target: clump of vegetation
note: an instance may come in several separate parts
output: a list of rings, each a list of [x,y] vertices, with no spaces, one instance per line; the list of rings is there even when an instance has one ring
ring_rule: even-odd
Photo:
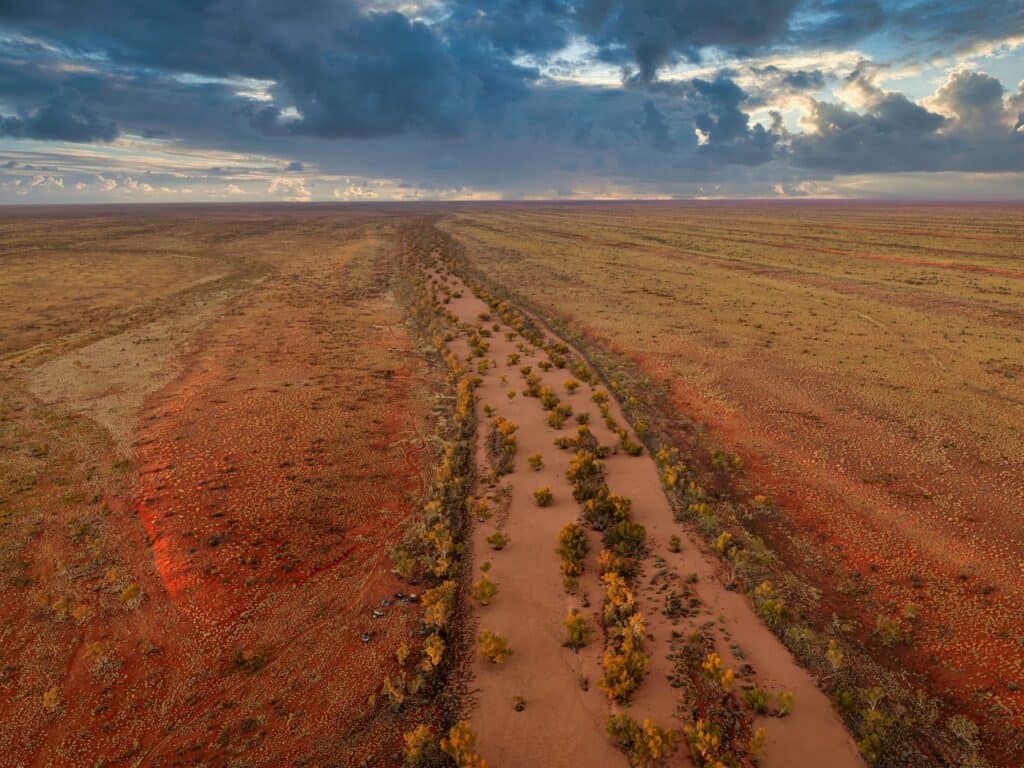
[[[472,586],[472,598],[484,606],[489,605],[496,595],[498,591],[497,585],[491,580],[487,572],[484,572],[478,582]]]
[[[540,398],[540,387],[541,379],[539,375],[531,373],[525,376],[525,380],[526,386],[523,391],[523,396]]]
[[[456,597],[456,582],[449,579],[432,588],[425,591],[422,598],[424,624],[441,629],[447,627],[453,611]]]
[[[720,768],[727,765],[725,761],[726,756],[726,749],[723,743],[721,727],[707,719],[698,718],[695,724],[684,726],[684,732],[687,738],[691,753],[698,768]]]
[[[723,661],[720,655],[716,651],[708,654],[702,665],[703,670],[706,678],[716,684],[724,692],[728,693],[730,690],[735,677],[734,671],[730,668],[724,667]]]
[[[571,522],[562,528],[559,534],[559,542],[557,552],[561,559],[561,572],[564,577],[576,578],[582,574],[584,569],[584,561],[589,548],[589,542],[585,531],[579,524]]]
[[[626,522],[630,519],[631,501],[628,497],[609,493],[606,485],[602,487],[584,502],[583,515],[585,522],[596,531],[605,531],[620,523]]]
[[[677,535],[674,534],[670,536],[669,541],[668,547],[670,552],[677,553],[681,552],[681,538]]]
[[[754,590],[753,599],[755,609],[758,614],[770,627],[777,628],[783,623],[785,612],[785,605],[783,600],[776,592],[770,581],[764,581]]]
[[[528,459],[529,466],[535,471],[539,471],[544,467],[543,456],[539,453],[534,453],[529,456]]]
[[[495,550],[499,551],[505,548],[510,542],[510,537],[502,531],[498,530],[486,538],[487,543]]]
[[[604,536],[604,543],[607,548],[624,558],[640,558],[646,554],[646,530],[641,524],[635,523],[627,518],[606,529]]]
[[[538,397],[544,410],[548,411],[552,410],[559,405],[560,400],[555,392],[548,385],[540,388]]]
[[[442,636],[437,632],[433,632],[424,640],[423,653],[423,660],[421,661],[420,668],[427,673],[431,672],[439,666],[443,658],[444,653],[446,649],[446,644]]]
[[[758,727],[752,736],[749,746],[749,753],[752,760],[758,762],[763,753],[767,738],[767,733],[765,727]]]
[[[477,636],[477,646],[482,658],[493,664],[502,664],[506,660],[508,656],[512,655],[512,651],[506,638],[489,630],[482,630]]]
[[[590,636],[590,629],[587,623],[586,618],[573,609],[562,623],[566,631],[566,638],[563,645],[572,649],[575,651],[585,646],[589,642]]]
[[[563,427],[567,417],[558,409],[550,411],[547,415],[546,420],[547,425],[555,429],[560,429]]]
[[[624,452],[631,456],[638,456],[642,454],[643,450],[643,445],[640,443],[627,438],[622,438],[621,443]]]
[[[489,509],[486,500],[482,498],[477,498],[468,500],[469,512],[478,522],[485,522],[491,518],[492,514]]]
[[[902,642],[905,638],[905,632],[901,620],[897,617],[892,617],[884,615],[878,615],[876,620],[875,635],[882,644],[887,647],[892,647]]]
[[[780,718],[788,715],[791,713],[795,697],[793,693],[788,691],[777,694],[777,713]]]
[[[407,768],[428,768],[439,765],[444,757],[437,739],[433,731],[424,724],[420,724],[414,730],[404,733],[403,738],[405,746],[403,755],[404,759],[403,765]]]
[[[579,381],[572,378],[566,380],[564,385],[566,390],[570,395],[576,392],[580,385]]]
[[[451,758],[457,768],[487,768],[487,762],[476,753],[476,736],[466,721],[459,721],[449,731],[448,736],[441,739],[441,749],[447,756]]]
[[[770,702],[770,696],[768,692],[758,687],[751,687],[744,690],[742,696],[743,700],[751,710],[758,714],[766,714],[768,710]]]
[[[601,576],[605,587],[605,621],[609,628],[609,644],[602,658],[604,674],[599,684],[611,701],[618,703],[626,702],[642,681],[650,662],[649,654],[644,650],[643,641],[645,628],[642,616],[636,610],[635,597],[621,576],[613,571]]]
[[[648,719],[644,719],[642,723],[638,723],[627,714],[623,713],[610,717],[606,732],[617,747],[625,753],[633,766],[645,767],[673,754],[678,748],[678,737],[675,732],[664,730]]]
[[[519,426],[499,415],[494,419],[488,443],[489,453],[494,471],[499,476],[511,472],[514,465],[514,458],[517,448],[517,442],[516,433]]]
[[[533,494],[536,504],[541,507],[547,507],[552,503],[553,495],[549,487],[545,486],[537,489],[533,492]]]
[[[655,457],[661,473],[662,481],[666,488],[670,489],[674,489],[678,487],[681,480],[685,477],[686,467],[684,463],[679,460],[678,451],[674,448],[660,448]]]
[[[574,456],[567,471],[567,478],[573,486],[573,495],[577,501],[582,502],[594,497],[604,485],[603,478],[604,474],[603,465],[593,452],[585,450],[580,450]]]

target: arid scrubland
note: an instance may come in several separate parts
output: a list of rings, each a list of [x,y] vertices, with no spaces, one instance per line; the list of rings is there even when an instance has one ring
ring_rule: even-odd
[[[290,764],[297,759],[344,765],[385,764],[400,751],[407,716],[378,701],[378,671],[413,634],[418,609],[392,597],[399,587],[389,554],[422,491],[430,449],[432,379],[393,295],[397,264],[387,222],[377,216],[315,211],[177,208],[6,213],[0,228],[0,335],[2,339],[0,437],[0,748],[8,765]]]
[[[978,720],[992,745],[986,753],[997,764],[1014,765],[1024,753],[1024,614],[1020,603],[1024,533],[1019,514],[1024,494],[1024,214],[1019,206],[668,203],[499,206],[458,211],[440,224],[462,244],[464,265],[606,364],[603,373],[626,376],[659,432],[688,454],[685,463],[706,469],[707,484],[733,508],[739,525],[762,538],[800,584],[800,610],[818,631],[832,623],[887,669],[915,671],[908,686],[930,691],[954,707],[921,716],[937,722],[962,709]]]
[[[832,203],[371,206],[227,206],[5,210],[0,225],[0,751],[12,765],[310,765],[439,767],[619,765],[748,768],[1018,766],[1024,758],[1024,525],[1024,211],[1020,208]]]

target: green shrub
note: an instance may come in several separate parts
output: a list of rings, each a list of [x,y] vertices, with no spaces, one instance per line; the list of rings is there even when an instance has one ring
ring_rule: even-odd
[[[502,531],[499,530],[486,538],[487,543],[495,550],[502,550],[510,541],[510,537]]]

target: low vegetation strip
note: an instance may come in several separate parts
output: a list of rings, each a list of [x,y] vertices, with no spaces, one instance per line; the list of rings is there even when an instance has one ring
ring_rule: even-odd
[[[826,753],[839,764],[860,765],[857,751],[828,702],[757,619],[751,606],[717,580],[714,564],[691,543],[685,554],[654,463],[638,437],[649,425],[628,420],[584,358],[557,337],[482,286],[451,273],[462,265],[448,257],[435,263],[431,277],[444,316],[459,320],[449,333],[451,350],[480,377],[476,392],[478,417],[497,426],[479,439],[477,456],[492,472],[481,476],[472,537],[474,558],[487,560],[485,576],[501,588],[473,613],[481,629],[478,658],[471,668],[475,705],[470,715],[483,754],[501,754],[503,765],[575,765],[580,753],[563,749],[567,739],[600,755],[599,745],[622,749],[624,759],[641,765],[670,758],[682,744],[697,765],[736,764],[757,759],[765,764],[809,765]],[[736,674],[754,688],[761,664],[775,686],[791,682],[803,704],[792,723],[820,734],[808,739],[787,724],[776,729],[756,721],[767,713],[790,718],[791,706],[758,710],[730,686]],[[690,689],[691,696],[678,696],[686,668],[675,646],[685,635],[684,626],[709,649],[695,668],[702,681],[709,658],[737,663],[747,642],[764,647],[741,670],[723,667],[712,685]],[[700,586],[692,586],[688,616],[665,593],[684,580],[681,569],[695,566],[701,569]],[[527,465],[491,462],[501,435],[516,434],[514,453],[529,453]],[[561,666],[550,646],[564,646],[572,663]],[[454,244],[434,234],[438,252],[447,256]],[[784,688],[768,692],[787,702],[793,695]],[[603,644],[592,643],[594,626],[602,630]],[[537,483],[542,481],[546,504],[538,504]],[[573,385],[565,386],[570,369]]]

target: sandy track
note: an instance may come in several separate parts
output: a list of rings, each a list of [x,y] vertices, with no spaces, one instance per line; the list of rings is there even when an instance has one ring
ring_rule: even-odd
[[[562,621],[571,607],[588,613],[592,629],[599,631],[601,591],[597,578],[598,539],[595,533],[578,596],[564,594],[555,549],[559,529],[580,515],[565,473],[571,454],[554,446],[555,437],[576,431],[571,421],[560,431],[548,426],[538,400],[518,395],[509,401],[506,392],[522,388],[518,365],[506,365],[506,355],[516,351],[517,340],[506,340],[502,325],[489,340],[491,365],[478,389],[478,466],[486,467],[486,406],[519,425],[515,471],[500,479],[510,497],[506,514],[473,525],[473,563],[491,562],[500,593],[491,605],[478,608],[475,617],[480,629],[490,629],[508,637],[514,655],[500,667],[475,658],[472,668],[475,703],[472,718],[484,754],[503,767],[627,764],[624,756],[614,749],[604,731],[611,709],[596,682],[601,676],[599,638],[577,655],[562,646]],[[768,736],[762,766],[863,766],[854,743],[823,693],[757,617],[746,597],[727,590],[717,560],[676,524],[652,457],[614,454],[605,461],[610,490],[633,499],[633,518],[647,528],[650,552],[637,583],[646,586],[637,598],[647,622],[651,663],[647,678],[626,710],[635,720],[650,718],[664,727],[679,728],[687,706],[667,680],[673,669],[669,657],[672,631],[687,633],[707,621],[715,622],[715,647],[735,668],[748,663],[754,670],[749,681],[772,692],[793,691],[798,702],[792,715],[765,723]],[[699,615],[676,625],[662,612],[663,598],[648,578],[658,557],[675,577],[696,572],[695,591],[703,605]],[[592,412],[591,430],[602,444],[615,445],[618,439],[598,418],[586,384],[571,396],[563,388],[569,372],[556,368],[537,374],[578,412]],[[448,308],[463,322],[475,324],[488,307],[455,276],[437,275],[435,285],[444,280],[464,296],[452,300]],[[485,540],[499,524],[512,540],[503,551],[495,552]],[[534,488],[549,486],[555,498],[550,507],[538,508],[531,496]],[[545,467],[537,473],[527,466],[526,455],[542,453]],[[682,553],[670,553],[667,542],[672,534],[684,534]],[[484,486],[477,491],[495,506],[497,488]],[[462,357],[469,349],[464,338],[457,338],[451,348]],[[526,710],[516,713],[512,702],[517,695],[526,699]],[[671,759],[671,764],[690,764],[684,750]],[[537,363],[542,352],[522,356],[521,364]],[[621,411],[613,404],[614,418],[625,424]],[[589,691],[581,689],[580,676],[590,680]],[[741,647],[742,661],[733,649]]]

